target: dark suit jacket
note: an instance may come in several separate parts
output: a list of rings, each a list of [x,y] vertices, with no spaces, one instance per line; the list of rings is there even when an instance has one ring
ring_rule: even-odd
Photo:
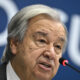
[[[6,75],[6,63],[2,64],[0,64],[0,80],[7,80]]]

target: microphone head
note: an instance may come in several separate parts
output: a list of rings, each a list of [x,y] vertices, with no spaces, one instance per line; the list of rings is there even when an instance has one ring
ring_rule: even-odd
[[[61,57],[59,60],[59,63],[63,65],[64,66],[66,66],[68,64],[68,60],[65,59]]]

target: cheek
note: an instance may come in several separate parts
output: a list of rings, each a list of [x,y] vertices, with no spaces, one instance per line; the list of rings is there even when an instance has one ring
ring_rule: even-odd
[[[34,43],[29,43],[31,44],[27,44],[27,48],[26,45],[24,49],[25,53],[25,60],[27,57],[28,62],[29,62],[34,66],[37,62],[38,59],[42,54],[44,50],[44,48],[40,48],[35,45]]]
[[[60,67],[59,66],[59,59],[57,59],[55,65],[56,63],[56,68]]]
[[[30,41],[29,44],[28,42],[26,47],[25,45],[25,50],[28,54],[29,55],[30,55],[32,59],[36,59],[37,58],[41,55],[44,50],[44,48],[43,47],[39,47],[33,42],[35,41]]]
[[[58,69],[60,64],[59,61],[59,60],[61,56],[61,53],[60,55],[56,55],[55,62],[55,67],[54,72],[56,73]]]
[[[62,54],[60,54],[56,56],[56,66],[58,64],[59,66],[59,63],[60,65],[59,60],[62,56]]]

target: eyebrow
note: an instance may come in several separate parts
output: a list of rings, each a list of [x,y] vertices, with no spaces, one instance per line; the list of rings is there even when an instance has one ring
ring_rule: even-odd
[[[65,42],[66,41],[65,38],[61,37],[59,37],[59,39],[61,42]]]
[[[45,35],[46,37],[48,33],[47,33],[40,31],[38,31],[33,34],[40,35],[41,35],[45,37]]]
[[[40,35],[44,37],[45,37],[49,34],[47,33],[42,31],[38,31],[34,33],[33,36],[34,38],[36,35]],[[58,37],[58,41],[59,40],[62,42],[66,42],[65,38],[63,37]]]

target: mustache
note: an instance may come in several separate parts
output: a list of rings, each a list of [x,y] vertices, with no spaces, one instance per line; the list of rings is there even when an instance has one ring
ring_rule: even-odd
[[[38,64],[40,61],[50,63],[48,64],[54,65],[55,63],[55,59],[49,59],[51,58],[41,56],[38,60]]]

